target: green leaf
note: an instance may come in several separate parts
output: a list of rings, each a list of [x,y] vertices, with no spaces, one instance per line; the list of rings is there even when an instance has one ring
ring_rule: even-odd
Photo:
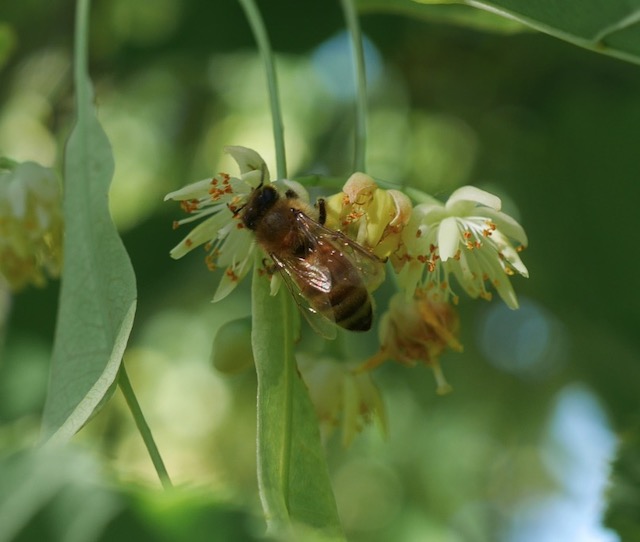
[[[552,0],[479,0],[469,0],[465,3],[485,10],[492,11],[519,21],[535,29],[582,47],[636,63],[640,63],[640,0],[585,0],[578,2],[572,2]]]
[[[285,533],[299,524],[318,530],[322,540],[343,540],[343,537],[318,428],[318,421],[306,388],[297,370],[293,353],[294,328],[291,299],[283,287],[275,297],[270,296],[269,281],[254,271],[252,288],[253,320],[252,340],[258,380],[257,414],[258,418],[257,452],[259,489],[269,531],[275,534]]]
[[[435,8],[434,4],[447,4],[456,3],[474,7],[512,20],[579,46],[635,63],[640,63],[640,0],[584,0],[580,1],[538,0],[462,0],[458,2],[422,0],[358,0],[358,5],[364,10],[371,9],[372,4],[377,11],[399,11],[400,5],[404,14],[416,17],[425,16]],[[415,4],[414,8],[408,8],[411,3]],[[419,14],[422,9],[425,15]]]
[[[207,487],[174,488],[170,491],[121,484],[106,478],[92,453],[75,446],[47,446],[31,450],[23,450],[0,459],[0,542],[62,541],[86,542],[122,540],[207,542],[211,540],[238,541],[245,542],[263,540],[255,531],[255,520],[250,512],[220,498]]]
[[[357,0],[358,10],[363,13],[381,11],[414,18],[430,22],[450,24],[481,30],[487,32],[495,32],[501,34],[513,34],[527,30],[527,26],[513,20],[485,11],[478,10],[468,6],[446,2],[417,2],[413,0]]]
[[[92,88],[87,72],[88,0],[80,0],[78,4],[74,69],[76,96],[77,120],[66,147],[64,199],[65,231],[63,273],[49,387],[43,422],[43,437],[69,438],[80,429],[104,399],[115,381],[133,321],[136,303],[135,276],[128,256],[110,216],[108,208],[108,192],[114,166],[110,144],[95,114]]]
[[[109,490],[99,487],[101,479],[99,466],[88,453],[68,447],[46,446],[38,449],[19,452],[0,460],[0,540],[64,540],[87,541],[96,540],[106,524],[116,515],[121,505],[118,497]]]

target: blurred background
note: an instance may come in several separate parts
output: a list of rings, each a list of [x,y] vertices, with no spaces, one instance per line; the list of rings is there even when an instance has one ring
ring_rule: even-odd
[[[386,406],[389,429],[386,439],[375,426],[366,428],[345,451],[337,434],[326,445],[339,511],[350,541],[545,541],[607,542],[639,539],[640,460],[637,455],[640,379],[638,334],[640,297],[633,291],[639,260],[632,242],[640,224],[640,68],[509,24],[486,31],[448,21],[418,21],[393,14],[363,14],[370,96],[368,171],[374,177],[421,189],[443,199],[457,187],[470,183],[498,194],[529,235],[530,246],[523,254],[531,279],[513,278],[522,308],[513,313],[496,297],[492,302],[460,300],[464,354],[449,353],[441,361],[454,393],[438,397],[430,370],[387,364],[373,374]],[[138,311],[125,362],[174,484],[185,487],[184,502],[157,504],[157,478],[119,392],[76,438],[107,477],[130,495],[131,506],[114,505],[103,538],[133,520],[150,539],[163,539],[163,513],[179,508],[169,519],[197,540],[196,525],[209,525],[211,507],[222,510],[235,540],[249,539],[260,525],[255,468],[255,374],[249,363],[229,375],[212,364],[212,342],[221,324],[250,313],[248,283],[218,305],[210,304],[218,280],[196,251],[176,263],[167,254],[187,230],[172,231],[172,221],[180,216],[178,205],[162,202],[165,193],[222,170],[236,171],[221,147],[231,144],[255,148],[276,171],[263,69],[242,11],[235,1],[95,0],[92,9],[90,60],[99,117],[113,145],[116,167],[110,206],[136,271],[139,292]],[[290,177],[319,173],[348,177],[352,161],[353,91],[348,43],[339,2],[260,2],[277,58]],[[0,9],[0,155],[62,169],[64,143],[72,124],[73,96],[71,66],[74,2],[5,1]],[[26,289],[9,300],[3,314],[7,324],[0,357],[0,453],[5,456],[37,439],[47,383],[59,283],[53,280],[45,289]],[[363,360],[376,346],[374,332],[369,345],[350,349]],[[51,529],[44,510],[40,529]]]

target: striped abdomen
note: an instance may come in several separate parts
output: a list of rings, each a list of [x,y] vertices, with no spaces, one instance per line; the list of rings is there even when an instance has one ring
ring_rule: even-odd
[[[313,309],[345,329],[353,331],[367,331],[371,328],[373,315],[372,303],[370,295],[358,270],[346,256],[338,251],[333,250],[329,251],[320,251],[319,256],[330,280],[321,284],[315,284],[311,281],[304,282],[299,284],[301,292],[306,298]]]

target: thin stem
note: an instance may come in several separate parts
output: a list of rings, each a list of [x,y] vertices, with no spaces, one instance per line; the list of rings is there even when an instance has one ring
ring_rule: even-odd
[[[78,0],[76,7],[76,20],[74,41],[75,47],[74,52],[75,56],[73,69],[74,73],[74,86],[77,90],[78,94],[78,102],[76,106],[79,111],[81,95],[79,91],[83,86],[83,79],[88,71],[88,28],[90,0]]]
[[[277,177],[281,179],[287,177],[287,171],[284,138],[284,129],[281,112],[277,78],[273,57],[273,54],[266,29],[260,13],[254,1],[255,0],[239,0],[247,18],[257,43],[266,73],[271,111],[276,158]]]
[[[358,171],[365,172],[366,160],[367,116],[367,101],[366,78],[365,62],[362,38],[357,14],[353,0],[341,0],[342,7],[351,39],[351,46],[354,68],[354,79],[356,91],[356,102],[355,106],[356,114],[355,124],[354,161],[354,171]]]
[[[120,367],[119,374],[118,383],[144,442],[163,487],[168,490],[173,487],[169,476],[152,435],[151,431],[145,419],[132,387],[123,362]]]

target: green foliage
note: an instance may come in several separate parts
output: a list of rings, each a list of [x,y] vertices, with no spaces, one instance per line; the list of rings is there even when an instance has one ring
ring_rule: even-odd
[[[123,485],[116,485],[106,480],[96,459],[79,449],[68,446],[49,446],[38,449],[17,453],[0,459],[0,542],[11,541],[53,540],[83,542],[121,540],[168,542],[187,540],[194,542],[211,540],[214,532],[216,539],[250,541],[259,539],[254,534],[253,518],[233,505],[221,503],[213,494],[189,489],[176,489],[164,492]]]
[[[527,26],[515,20],[503,17],[491,12],[479,10],[456,2],[439,1],[397,0],[357,0],[358,10],[363,13],[387,12],[405,16],[417,20],[423,20],[428,22],[455,25],[471,28],[481,31],[508,34],[520,32],[527,30]]]
[[[413,36],[418,44],[443,45],[429,71],[446,77],[425,83],[421,69],[408,69],[412,96],[462,119],[454,127],[473,125],[485,149],[477,171],[499,183],[510,176],[518,181],[507,189],[522,203],[522,213],[539,241],[532,258],[537,285],[528,286],[529,297],[546,298],[581,344],[571,378],[582,377],[605,399],[616,429],[633,417],[637,370],[635,346],[628,348],[618,334],[632,336],[637,328],[637,305],[630,295],[619,313],[610,297],[594,293],[604,265],[593,254],[604,247],[612,254],[627,255],[627,237],[611,237],[610,231],[636,231],[633,133],[640,117],[633,78],[623,71],[612,101],[603,77],[606,59],[580,59],[583,80],[575,82],[563,66],[543,59],[518,79],[498,64],[522,66],[522,48],[495,60],[491,55],[506,48],[501,40],[487,55],[470,53],[467,41],[458,51],[450,35],[420,42]],[[389,446],[376,449],[357,442],[352,461],[357,464],[368,449],[375,449],[378,471],[388,475],[388,487],[372,477],[366,481],[376,488],[395,488],[385,516],[389,531],[356,520],[366,504],[368,484],[351,483],[347,499],[356,540],[417,539],[425,533],[438,532],[433,538],[458,539],[449,522],[467,497],[513,513],[511,498],[524,500],[532,489],[544,493],[543,473],[532,433],[540,426],[547,401],[567,377],[558,366],[532,383],[483,363],[464,363],[452,368],[457,396],[432,403],[420,378],[400,380],[391,369],[385,373],[394,405]],[[43,416],[44,436],[67,441],[111,397],[136,312],[136,288],[132,265],[109,214],[107,196],[115,167],[109,142],[96,116],[87,68],[88,1],[80,0],[74,69],[77,120],[65,152],[65,258],[49,390]],[[141,540],[210,540],[213,533],[227,540],[255,540],[263,525],[248,518],[252,503],[242,502],[242,511],[189,487],[162,492],[132,489],[104,479],[94,461],[78,451],[51,447],[11,455],[0,460],[0,541],[38,539],[111,540],[134,534]],[[259,491],[270,534],[290,540],[344,540],[316,416],[292,354],[298,333],[294,309],[286,289],[271,297],[267,280],[255,273],[252,288],[252,343],[257,375],[257,458]],[[457,3],[402,0],[358,0],[361,13],[387,12],[433,23],[445,22],[503,34],[504,41],[524,29],[536,29],[590,50],[640,63],[639,1],[592,0],[576,6],[554,0],[471,0]],[[615,465],[608,524],[630,537],[638,536],[638,427],[634,427]],[[203,277],[186,273],[187,280],[167,280],[176,266],[155,270],[151,255],[156,247],[168,261],[163,243],[154,243],[160,225],[150,222],[134,232],[129,240],[139,248],[140,266],[146,268],[147,306],[172,303],[171,293],[158,302],[159,293],[175,288],[181,303],[188,283],[202,306]],[[227,373],[237,373],[251,360],[245,326],[223,325],[214,347],[228,355],[213,362]],[[253,433],[239,430],[243,422],[238,398],[225,434],[215,436],[228,447],[254,448]],[[15,51],[15,36],[11,25],[0,25],[0,68]],[[320,129],[303,133],[320,148],[329,137],[320,130],[333,125],[321,115],[301,122]],[[210,134],[193,129],[197,119],[210,120],[200,103],[184,124],[210,147]],[[202,65],[189,72],[193,44],[171,50],[190,78]],[[173,175],[188,179],[183,157],[197,152],[177,148]],[[241,398],[241,377],[250,390],[245,405],[256,398],[250,377],[234,375],[233,390]],[[4,445],[24,441],[19,425],[0,433]],[[635,266],[621,266],[615,271],[620,283],[634,284]],[[127,457],[128,448],[112,445],[118,438],[108,435],[102,452]],[[438,119],[431,113],[420,118],[433,129],[430,136],[437,140]],[[171,337],[174,358],[193,345]],[[400,55],[421,54],[421,48],[397,42]],[[595,208],[605,217],[585,235]],[[624,213],[607,206],[611,203],[593,185],[624,206]],[[159,69],[158,81],[181,79],[175,73]],[[468,332],[468,357],[483,358],[473,351],[472,330]],[[210,43],[208,33],[203,57],[225,40]],[[40,308],[40,296],[19,301]],[[296,91],[304,98],[302,79],[296,73]],[[390,114],[382,126],[395,137]],[[338,479],[351,480],[347,461]],[[474,81],[456,79],[455,71],[474,77]],[[245,492],[256,492],[250,475]],[[565,361],[571,357],[564,353],[548,359]],[[483,522],[469,520],[479,534]],[[417,120],[403,108],[399,117]],[[593,166],[600,155],[613,158]],[[392,102],[397,87],[383,97]],[[279,48],[289,34],[278,34]],[[590,311],[597,326],[585,321]],[[395,156],[398,165],[410,156]],[[534,72],[539,85],[527,79]],[[202,417],[222,416],[217,410]],[[210,109],[224,111],[222,102]]]
[[[638,30],[638,22],[640,14],[640,2],[636,0],[594,0],[573,5],[569,3],[552,0],[540,0],[533,2],[526,0],[468,0],[468,4],[507,15],[538,30],[583,47],[640,64],[640,34]]]
[[[38,449],[17,453],[0,459],[0,540],[75,540],[79,542],[95,540],[105,526],[117,513],[121,505],[118,498],[109,490],[98,488],[101,478],[98,464],[89,456],[71,448],[48,446]]]
[[[256,271],[252,283],[253,329],[252,340],[258,380],[258,432],[257,437],[258,479],[263,505],[271,533],[286,534],[292,523],[316,527],[326,536],[326,540],[342,540],[340,524],[332,491],[329,481],[327,467],[319,436],[317,420],[306,389],[296,368],[293,352],[294,329],[291,302],[283,288],[276,297],[270,296],[269,282]]]
[[[76,95],[76,124],[67,144],[65,159],[64,213],[65,229],[63,275],[49,389],[43,417],[43,436],[68,439],[80,429],[105,398],[114,384],[133,322],[136,302],[135,279],[131,263],[109,214],[108,192],[114,166],[109,142],[95,114],[92,88],[87,72],[88,0],[78,2],[78,14],[74,76]]]
[[[595,0],[575,4],[553,0],[459,0],[358,0],[358,4],[363,11],[384,11],[401,13],[413,17],[437,21],[442,20],[497,31],[510,31],[518,29],[518,24],[524,25],[585,48],[636,63],[640,63],[640,33],[637,28],[640,17],[640,3],[636,0],[630,2],[623,0]],[[489,17],[482,15],[475,16],[465,9],[465,5],[491,12]],[[506,24],[497,15],[512,20]]]

